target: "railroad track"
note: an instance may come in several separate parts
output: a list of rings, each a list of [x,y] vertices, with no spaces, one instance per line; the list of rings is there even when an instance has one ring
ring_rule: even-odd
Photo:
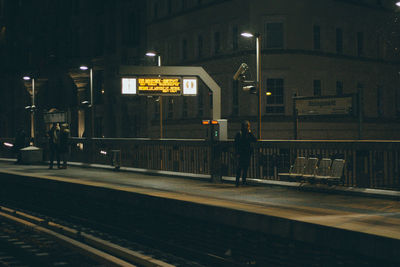
[[[155,266],[170,267],[175,265],[173,265],[132,250],[109,241],[67,226],[59,224],[44,217],[39,217],[20,211],[6,207],[0,205],[0,265],[7,266],[127,266]]]
[[[147,266],[240,266],[243,265],[236,262],[229,256],[222,255],[220,257],[218,252],[222,249],[217,242],[213,242],[213,237],[209,235],[202,236],[202,234],[198,231],[202,228],[186,221],[182,223],[174,217],[166,218],[164,214],[159,217],[150,219],[146,216],[147,211],[136,211],[136,215],[133,229],[131,228],[127,229],[125,225],[118,224],[118,222],[101,222],[90,216],[82,216],[74,214],[59,213],[53,210],[47,210],[40,207],[20,202],[6,203],[2,201],[0,208],[0,212],[17,217],[22,217],[26,220],[37,225],[90,245],[96,245],[95,247],[104,251],[105,243],[111,243],[111,248],[106,250],[112,255],[119,257],[122,253],[114,250],[116,246],[123,252],[123,248],[132,248],[131,250],[143,255],[144,258],[149,258],[153,259],[155,263],[138,261],[140,265]],[[158,227],[160,222],[165,222],[163,227]],[[102,244],[97,244],[99,240],[103,240]],[[193,231],[198,232],[194,235]]]
[[[143,207],[122,201],[113,203],[102,198],[87,197],[80,199],[75,196],[71,195],[66,202],[57,202],[54,196],[47,196],[45,192],[37,196],[40,200],[33,198],[29,201],[25,201],[11,193],[7,199],[2,199],[0,212],[21,219],[70,238],[132,264],[147,266],[159,266],[163,264],[178,266],[309,266],[398,266],[390,259],[384,260],[335,249],[264,234],[259,232],[211,222],[212,220],[203,220],[182,216],[158,207]],[[124,255],[125,249],[158,262],[145,262],[137,263],[128,259]],[[77,205],[72,205],[76,202],[85,204]],[[98,264],[105,264],[101,260]],[[52,202],[46,201],[53,198]]]

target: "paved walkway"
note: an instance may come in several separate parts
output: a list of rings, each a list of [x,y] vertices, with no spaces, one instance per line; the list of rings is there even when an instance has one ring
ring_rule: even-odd
[[[340,194],[306,191],[293,187],[269,185],[265,186],[253,185],[236,188],[233,183],[211,183],[206,180],[180,178],[162,175],[151,175],[142,173],[123,171],[118,172],[108,169],[71,166],[67,169],[57,170],[59,169],[48,170],[46,165],[16,165],[12,162],[2,160],[0,164],[0,173],[9,173],[27,176],[37,179],[50,179],[110,188],[114,189],[134,192],[156,196],[219,206],[294,220],[371,234],[400,240],[400,201],[396,200],[364,196],[357,196],[350,194]]]

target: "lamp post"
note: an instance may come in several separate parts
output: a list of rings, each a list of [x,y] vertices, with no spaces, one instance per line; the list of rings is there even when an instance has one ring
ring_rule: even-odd
[[[160,123],[160,139],[163,138],[163,110],[162,101],[162,97],[160,94],[159,99],[159,109],[160,117],[159,119]],[[161,67],[161,57],[160,53],[155,52],[151,51],[150,51],[146,53],[146,56],[153,57],[157,56],[157,62],[158,67]]]
[[[246,38],[251,38],[255,37],[256,39],[256,66],[257,70],[256,85],[258,89],[258,138],[260,141],[262,137],[261,132],[262,125],[261,118],[261,89],[262,85],[261,78],[261,35],[258,33],[253,34],[248,32],[244,32],[240,35]]]
[[[31,111],[31,138],[35,143],[35,118],[34,114],[36,106],[35,105],[35,79],[28,76],[24,76],[23,78],[26,82],[27,81],[31,80],[32,84],[32,103],[30,107],[29,107]]]
[[[80,66],[81,71],[82,70],[89,70],[90,81],[89,79],[90,87],[90,100],[89,107],[91,111],[91,136],[89,137],[93,138],[94,136],[94,110],[93,91],[93,68],[85,65]]]

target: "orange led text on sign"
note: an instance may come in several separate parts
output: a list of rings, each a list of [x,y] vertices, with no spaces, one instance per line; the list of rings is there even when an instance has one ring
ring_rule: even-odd
[[[181,82],[179,78],[139,78],[138,81],[138,91],[142,93],[146,93],[151,94],[155,93],[164,94],[180,94],[181,90]]]

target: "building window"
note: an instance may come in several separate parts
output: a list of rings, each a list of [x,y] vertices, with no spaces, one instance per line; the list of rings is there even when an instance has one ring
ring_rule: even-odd
[[[76,27],[72,34],[72,50],[73,56],[78,57],[80,56],[80,29]]]
[[[359,94],[358,98],[359,96],[359,100],[360,102],[358,103],[359,107],[358,105],[359,111],[358,109],[359,114],[358,112],[359,115],[363,115],[364,107],[364,98],[363,100],[364,94],[364,84],[360,82],[358,82],[357,85],[357,93]]]
[[[314,80],[313,83],[313,95],[316,96],[321,96],[322,92],[320,91],[322,91],[321,86],[321,80]]]
[[[108,27],[107,47],[107,52],[110,53],[115,53],[116,49],[116,14],[114,6],[113,7],[110,13],[110,21]]]
[[[187,60],[187,41],[188,40],[184,39],[182,41],[182,58],[183,60]]]
[[[283,23],[266,23],[265,30],[266,33],[265,36],[266,41],[265,42],[267,48],[284,48],[284,44]]]
[[[200,35],[199,34],[197,42],[198,46],[197,44],[198,48],[198,58],[202,58],[203,56],[203,48],[204,46],[203,41],[203,37],[204,36]]]
[[[105,44],[105,26],[102,24],[101,24],[97,27],[96,32],[96,38],[95,51],[94,49],[95,56],[99,56],[103,55]]]
[[[381,35],[379,33],[376,38],[377,38],[376,41],[377,58],[382,58],[382,39],[383,39]]]
[[[0,0],[0,17],[4,17],[4,0]]]
[[[103,104],[104,102],[104,97],[103,93],[104,87],[104,70],[94,71],[94,75],[93,82],[94,80],[93,87],[93,98],[94,104]]]
[[[238,116],[239,114],[239,82],[237,81],[233,81],[232,96],[232,116]]]
[[[341,81],[336,81],[336,95],[343,95],[343,82]]]
[[[167,115],[169,119],[172,119],[173,117],[173,99],[172,97],[168,97],[168,115]]]
[[[172,0],[168,0],[167,5],[167,11],[169,15],[172,13]]]
[[[155,101],[154,104],[154,117],[152,118],[156,119],[154,120],[159,119],[160,113],[159,115],[160,111],[160,108],[159,110],[160,105],[158,101]]]
[[[158,3],[156,3],[158,2],[154,3],[154,7],[152,8],[154,8],[153,13],[154,11],[153,17],[155,21],[158,17]]]
[[[383,107],[383,96],[382,87],[379,85],[378,84],[377,91],[377,113],[378,117],[382,117],[384,112]]]
[[[343,32],[341,28],[336,28],[336,52],[341,54],[342,52],[343,54]]]
[[[397,90],[395,92],[395,99],[396,113],[396,117],[399,118],[400,118],[400,90],[398,87]]]
[[[364,52],[364,36],[363,32],[357,32],[357,56],[363,56]]]
[[[314,50],[320,50],[321,48],[321,39],[320,26],[318,25],[314,25],[313,28],[313,46]]]
[[[133,46],[138,45],[140,41],[139,37],[140,37],[141,22],[140,18],[140,14],[137,12],[132,12],[127,14],[123,17],[122,30],[123,34],[122,35],[122,40],[123,44]]]
[[[283,114],[284,112],[284,80],[280,78],[276,79],[267,79],[267,88],[270,93],[271,91],[271,96],[266,96],[266,113],[269,114]]]
[[[185,118],[189,117],[188,116],[188,105],[187,98],[185,97],[183,97],[182,113],[182,117]]]
[[[235,25],[232,29],[232,46],[233,50],[237,50],[238,48],[238,26]]]
[[[215,32],[214,35],[214,53],[216,54],[220,53],[221,47],[220,37],[220,33],[219,32]]]
[[[198,101],[198,117],[203,117],[204,113],[204,88],[198,88],[199,90],[197,99]]]

